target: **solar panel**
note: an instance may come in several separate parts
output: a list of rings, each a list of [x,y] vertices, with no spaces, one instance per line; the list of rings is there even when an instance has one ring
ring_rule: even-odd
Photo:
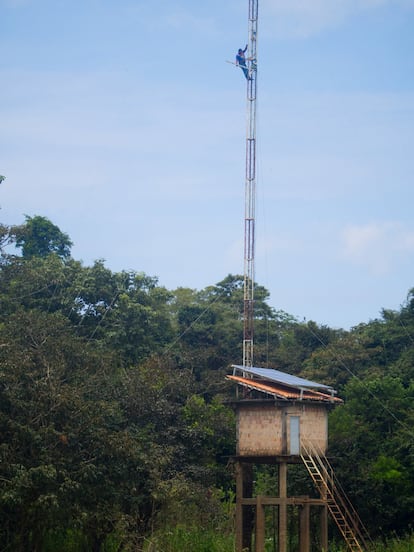
[[[246,374],[252,374],[263,378],[290,386],[304,388],[323,389],[333,391],[332,387],[295,376],[273,369],[254,367],[246,367],[238,365],[233,365],[234,370],[239,370]]]

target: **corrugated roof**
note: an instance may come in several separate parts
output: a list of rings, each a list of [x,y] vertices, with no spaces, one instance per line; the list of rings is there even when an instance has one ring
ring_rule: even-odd
[[[244,374],[250,374],[273,382],[277,382],[289,386],[297,388],[322,389],[333,392],[333,388],[327,385],[321,384],[279,371],[274,369],[254,367],[246,367],[238,365],[233,365],[234,375],[236,374],[236,371],[240,371]]]
[[[305,400],[323,402],[329,402],[342,403],[342,400],[333,396],[319,392],[310,390],[296,389],[289,387],[279,383],[267,383],[249,378],[228,375],[226,378],[250,389],[254,389],[261,392],[274,396],[275,398],[287,400]]]

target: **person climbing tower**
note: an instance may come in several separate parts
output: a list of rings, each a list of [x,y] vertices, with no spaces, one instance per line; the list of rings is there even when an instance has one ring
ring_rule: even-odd
[[[247,50],[248,46],[249,45],[246,45],[244,51],[243,49],[239,49],[237,54],[236,57],[236,65],[240,66],[247,80],[248,78],[249,80],[249,75],[247,66],[246,65],[246,61],[245,54]]]

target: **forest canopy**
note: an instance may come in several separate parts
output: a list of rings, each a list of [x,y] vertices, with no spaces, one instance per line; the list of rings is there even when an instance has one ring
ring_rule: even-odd
[[[182,288],[168,290],[144,272],[110,271],[100,259],[88,267],[71,257],[71,238],[45,217],[27,216],[24,224],[17,226],[0,225],[0,542],[3,550],[40,551],[60,535],[75,532],[89,550],[101,550],[114,534],[125,545],[138,546],[155,527],[179,522],[216,523],[218,513],[235,494],[230,460],[235,451],[234,415],[228,403],[235,392],[224,376],[241,355],[243,303],[243,276],[227,274],[222,281],[201,290]],[[255,365],[274,368],[333,386],[345,403],[330,414],[330,450],[337,476],[374,538],[409,532],[414,515],[414,288],[409,291],[399,311],[383,310],[379,318],[348,330],[333,329],[314,321],[304,322],[268,305],[269,292],[255,283]]]

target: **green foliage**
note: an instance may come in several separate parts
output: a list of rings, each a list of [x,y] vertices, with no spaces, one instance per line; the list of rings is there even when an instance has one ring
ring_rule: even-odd
[[[80,527],[91,542],[101,544],[121,515],[125,500],[124,493],[128,495],[129,515],[148,505],[147,475],[148,467],[142,462],[143,440],[133,439],[123,425],[122,412],[114,399],[114,379],[109,377],[110,365],[106,359],[95,353],[91,345],[72,333],[69,325],[61,315],[30,311],[11,316],[2,333],[5,346],[1,349],[0,408],[1,454],[2,452],[0,500],[6,533],[14,536],[11,542],[15,550],[39,550],[47,533],[56,529]],[[132,484],[140,491],[137,498],[129,489]]]
[[[414,535],[410,535],[400,538],[388,538],[384,540],[380,540],[375,542],[368,548],[367,552],[412,552],[414,549]],[[344,545],[337,545],[330,547],[330,552],[347,552],[348,548]]]
[[[15,239],[16,246],[22,249],[23,258],[30,258],[34,256],[45,256],[51,253],[55,253],[62,258],[68,258],[70,255],[70,248],[73,245],[68,235],[64,233],[46,217],[38,216],[31,217],[26,215],[26,222],[22,225],[12,227],[11,232]]]
[[[235,392],[223,377],[241,356],[243,304],[243,277],[231,275],[201,291],[179,288],[173,292],[159,286],[156,278],[132,271],[112,272],[100,260],[88,267],[70,257],[70,239],[44,217],[28,217],[21,227],[0,226],[0,516],[0,541],[4,548],[18,552],[60,550],[98,551],[139,550],[145,545],[146,552],[233,551],[233,479],[227,461],[235,452],[235,418],[225,401]],[[298,320],[267,305],[268,290],[255,284],[255,363],[332,385],[346,402],[330,414],[330,455],[337,476],[372,535],[386,539],[388,548],[377,546],[378,551],[406,552],[414,542],[395,538],[411,529],[414,509],[414,287],[399,311],[383,311],[381,318],[358,326],[349,332]],[[289,493],[313,495],[308,476],[296,465],[289,471]],[[273,493],[273,468],[260,466],[254,478],[261,494]],[[4,248],[14,240],[23,256],[5,255]]]
[[[47,533],[45,536],[42,547],[42,552],[55,552],[59,549],[59,552],[87,552],[89,549],[88,541],[84,534],[79,530],[69,530],[65,531],[55,531]]]
[[[372,469],[372,478],[380,482],[398,483],[402,479],[403,475],[403,468],[396,458],[388,457],[384,455],[380,455],[373,464]]]
[[[379,543],[374,546],[373,552],[412,552],[414,549],[414,535],[403,538],[392,538],[388,539],[383,543]]]
[[[144,548],[144,552],[232,552],[234,549],[234,537],[230,534],[223,534],[217,531],[205,529],[198,527],[189,527],[178,525],[164,532],[150,538],[146,542]]]
[[[10,235],[10,228],[6,225],[0,223],[0,251],[1,255],[0,260],[0,265],[4,265],[6,257],[5,254],[5,247],[12,241],[12,237]]]
[[[374,378],[364,381],[353,379],[345,388],[345,404],[333,412],[330,417],[331,453],[336,458],[337,474],[343,485],[349,492],[351,498],[358,511],[369,527],[372,534],[387,533],[391,530],[402,533],[408,529],[414,510],[413,462],[414,442],[412,429],[413,417],[413,386],[406,388],[399,379],[386,376],[380,379]]]

